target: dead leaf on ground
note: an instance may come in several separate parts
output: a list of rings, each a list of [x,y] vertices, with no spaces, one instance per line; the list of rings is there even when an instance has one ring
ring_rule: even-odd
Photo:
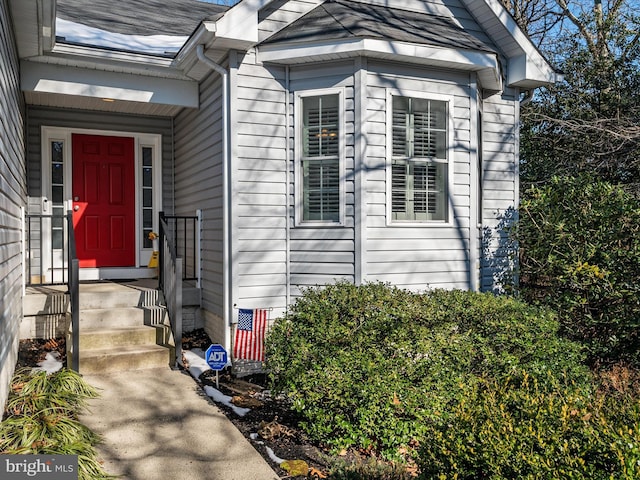
[[[322,479],[327,478],[327,474],[326,474],[319,470],[313,467],[312,467],[309,469],[308,476],[313,477],[320,478]]]
[[[270,422],[262,421],[258,429],[258,433],[262,438],[266,440],[270,440],[279,436],[284,435],[292,437],[294,436],[293,430],[286,426],[282,425],[277,422],[278,418],[277,416]]]
[[[262,402],[256,399],[249,396],[241,395],[236,395],[232,397],[231,402],[235,405],[239,407],[246,408],[252,408],[252,409],[261,407],[263,404]]]

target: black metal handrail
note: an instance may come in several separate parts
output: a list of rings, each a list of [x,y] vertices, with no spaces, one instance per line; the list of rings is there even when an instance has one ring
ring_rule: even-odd
[[[70,225],[68,214],[53,215],[37,214],[29,214],[25,215],[26,225],[26,267],[27,277],[25,281],[27,286],[44,285],[64,285],[69,283],[69,251],[68,232],[65,236],[65,224]],[[49,245],[44,244],[47,236]],[[48,259],[48,266],[44,261]],[[47,251],[48,258],[44,257]],[[73,229],[67,228],[67,232]],[[59,254],[60,258],[56,258]]]
[[[77,256],[72,213],[69,209],[65,215],[25,214],[26,240],[26,267],[27,277],[25,281],[26,286],[66,285],[70,303],[72,355],[72,369],[79,372],[79,262]],[[48,264],[45,269],[44,254],[48,250]],[[49,245],[45,246],[45,237],[47,237]],[[56,259],[57,254],[60,258]]]
[[[175,234],[168,225],[162,213],[161,212],[159,222],[159,286],[163,294],[166,303],[168,315],[174,339],[175,347],[176,359],[181,361],[182,355],[182,289],[183,267],[182,258],[178,257],[175,244],[173,241]]]
[[[160,212],[160,218],[164,220],[167,227],[164,235],[171,235],[170,239],[174,249],[177,258],[182,258],[183,266],[182,280],[198,280],[199,276],[198,267],[198,258],[199,216],[189,216],[165,215],[164,212]]]
[[[68,247],[69,268],[68,273],[68,287],[70,296],[72,351],[72,370],[79,372],[80,351],[79,346],[79,261],[77,256],[75,236],[73,226],[72,212],[68,211],[67,215]]]

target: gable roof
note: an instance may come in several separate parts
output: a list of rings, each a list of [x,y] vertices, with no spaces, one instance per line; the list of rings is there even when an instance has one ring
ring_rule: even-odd
[[[327,0],[257,45],[259,60],[266,63],[295,64],[337,60],[362,56],[400,62],[477,72],[480,85],[488,91],[499,91],[503,88],[501,67],[498,53],[494,48],[473,35],[458,24],[454,18],[350,0]]]
[[[495,52],[493,48],[470,34],[448,17],[410,11],[378,5],[374,5],[342,0],[328,0],[264,41],[261,45],[272,45],[280,42],[301,43],[353,38],[361,38],[382,39],[452,48],[460,48],[479,51]]]
[[[211,60],[223,63],[231,50],[242,51],[255,47],[258,60],[265,63],[293,64],[354,58],[358,56],[477,72],[479,85],[487,91],[501,91],[503,84],[523,88],[533,88],[558,81],[559,76],[521,30],[499,0],[455,0],[456,9],[464,8],[480,30],[469,32],[454,17],[406,11],[402,0],[394,1],[396,8],[390,8],[384,0],[243,0],[231,7],[195,0],[8,0],[21,67],[21,84],[27,103],[153,115],[175,115],[181,108],[198,106],[198,83],[210,72],[196,54],[204,49]],[[143,40],[136,37],[163,37],[172,42],[170,48],[161,49],[164,39],[158,39],[159,50],[143,50]],[[67,38],[60,38],[63,28],[56,32],[56,17],[69,32],[92,28],[97,30],[80,35],[66,34]],[[280,28],[285,21],[284,29],[265,38],[274,25]],[[267,28],[261,22],[270,11]],[[103,98],[122,100],[105,104]]]

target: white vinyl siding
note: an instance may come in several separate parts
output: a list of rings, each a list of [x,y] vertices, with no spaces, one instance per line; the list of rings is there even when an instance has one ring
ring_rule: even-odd
[[[354,147],[355,138],[354,101],[354,66],[352,62],[335,62],[337,63],[292,67],[290,74],[290,87],[292,102],[296,102],[300,95],[310,96],[341,94],[340,120],[341,182],[341,219],[340,223],[332,222],[301,222],[301,209],[292,209],[290,213],[290,286],[292,299],[298,296],[302,288],[332,283],[338,280],[354,281],[355,244]],[[290,150],[291,189],[290,204],[294,206],[299,196],[300,178],[298,169],[301,154],[297,147]],[[299,116],[293,108],[289,123],[295,137],[295,123]]]
[[[232,303],[241,308],[273,308],[273,316],[285,310],[287,294],[286,243],[287,209],[286,112],[285,76],[283,67],[268,67],[256,64],[255,51],[250,51],[246,54],[238,57],[239,65],[232,64],[231,74],[232,176],[231,211],[232,225]]]
[[[501,291],[499,273],[513,268],[514,254],[512,242],[505,230],[516,220],[516,213],[518,206],[519,187],[518,170],[518,137],[519,107],[517,90],[508,89],[501,95],[495,95],[483,100],[482,156],[483,160],[482,171],[483,191],[482,214],[481,222],[484,226],[481,289],[491,291]]]
[[[219,74],[213,73],[200,84],[200,109],[186,109],[174,119],[175,153],[175,166],[171,169],[174,173],[175,208],[166,213],[181,215],[194,215],[197,209],[201,209],[203,218],[201,256],[202,262],[202,307],[219,318],[224,318],[223,297],[223,240],[224,231],[222,219],[223,192],[222,183],[222,82]],[[209,333],[217,342],[224,342],[225,324],[221,321],[219,325],[207,328]]]
[[[280,0],[267,4],[264,8],[260,10],[258,18],[259,23],[258,28],[260,41],[265,39],[301,16],[307,13],[321,3],[321,0]]]
[[[24,118],[24,109],[18,73],[18,61],[7,2],[3,0],[0,4],[0,89],[0,179],[2,186],[0,193],[0,200],[2,207],[2,220],[0,228],[0,287],[3,293],[2,307],[0,311],[0,405],[4,406],[7,398],[9,385],[17,359],[20,324],[22,320],[22,255],[21,247],[22,209],[26,203],[26,190],[25,143],[23,126]]]
[[[366,140],[366,180],[364,184],[365,219],[363,256],[365,279],[369,281],[381,281],[418,291],[430,288],[471,288],[470,258],[470,210],[472,203],[470,192],[471,135],[475,130],[475,116],[471,119],[471,86],[472,74],[461,72],[451,72],[443,69],[414,67],[369,60],[366,85],[363,136]],[[447,208],[447,221],[395,221],[391,218],[392,188],[392,116],[389,112],[395,96],[443,101],[447,103],[447,193],[445,197]]]

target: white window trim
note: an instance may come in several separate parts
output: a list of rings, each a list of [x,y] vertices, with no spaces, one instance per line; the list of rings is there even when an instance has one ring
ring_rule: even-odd
[[[51,157],[50,142],[58,140],[64,142],[64,183],[65,213],[72,208],[72,134],[80,134],[129,137],[134,139],[135,185],[136,251],[135,266],[131,268],[143,267],[147,265],[152,254],[153,248],[143,248],[142,227],[142,147],[153,147],[153,184],[154,188],[153,199],[153,230],[158,232],[158,215],[162,208],[162,138],[161,134],[148,134],[132,132],[41,126],[41,197],[42,213],[51,214],[51,207],[46,212],[44,207],[51,198]],[[45,239],[45,246],[51,245],[50,240]]]
[[[345,128],[345,111],[344,88],[330,88],[328,89],[307,90],[295,92],[294,121],[295,153],[294,157],[295,193],[295,226],[300,227],[327,227],[344,226],[345,222]],[[317,220],[304,220],[304,210],[302,154],[303,150],[302,135],[302,103],[303,98],[338,94],[339,108],[339,178],[339,221]]]
[[[454,143],[454,96],[420,91],[409,90],[387,89],[386,106],[386,133],[387,137],[386,148],[386,225],[394,227],[426,227],[430,228],[451,227],[454,223],[454,212],[452,199],[454,184],[454,156],[455,152]],[[448,115],[447,128],[447,165],[446,202],[446,220],[394,220],[392,210],[392,176],[393,154],[393,96],[400,96],[446,102]]]

